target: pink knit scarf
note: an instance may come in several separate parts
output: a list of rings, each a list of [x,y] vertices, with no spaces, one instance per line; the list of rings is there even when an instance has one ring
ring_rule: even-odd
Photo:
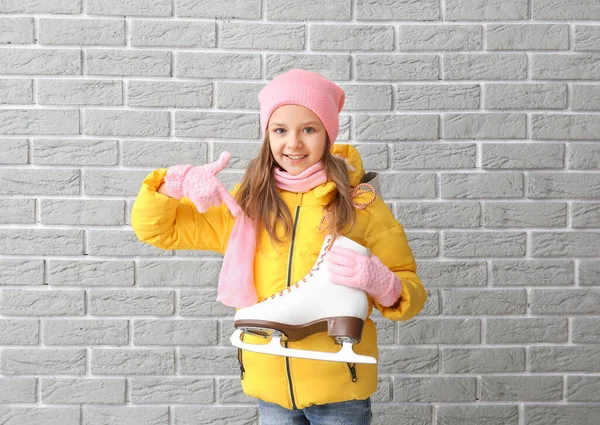
[[[219,278],[217,300],[226,305],[239,308],[248,306],[258,303],[258,298],[254,283],[254,258],[256,247],[256,230],[255,223],[245,215],[237,217],[230,236]],[[296,176],[291,176],[279,167],[275,167],[273,171],[277,187],[284,190],[297,193],[304,193],[328,181],[323,163],[320,161]]]

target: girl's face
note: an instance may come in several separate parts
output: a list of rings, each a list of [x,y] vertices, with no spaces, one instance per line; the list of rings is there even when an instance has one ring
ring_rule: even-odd
[[[278,108],[272,113],[267,130],[271,150],[275,160],[281,168],[287,171],[290,175],[295,176],[299,174],[322,159],[327,145],[327,136],[325,128],[318,116],[308,108],[297,105],[285,105]]]

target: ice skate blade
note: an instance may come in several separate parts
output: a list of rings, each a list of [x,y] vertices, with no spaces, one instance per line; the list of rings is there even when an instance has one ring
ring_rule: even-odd
[[[351,342],[344,342],[341,349],[336,353],[332,353],[286,348],[281,345],[281,337],[278,335],[274,335],[269,343],[261,345],[250,344],[241,340],[243,332],[241,329],[237,329],[232,335],[230,339],[233,346],[249,351],[266,354],[289,357],[329,361],[349,363],[356,363],[377,364],[376,358],[357,354],[353,351]]]

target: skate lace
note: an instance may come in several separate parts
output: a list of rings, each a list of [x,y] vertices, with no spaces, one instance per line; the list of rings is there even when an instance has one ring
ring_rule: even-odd
[[[334,238],[328,238],[325,248],[315,264],[308,274],[293,285],[290,286],[278,292],[273,294],[269,297],[265,297],[261,302],[265,302],[269,299],[275,299],[276,295],[282,296],[286,293],[292,292],[292,288],[299,288],[301,282],[306,282],[308,277],[312,277],[315,272],[319,270],[320,267],[323,262],[326,255],[330,251],[334,241]]]
[[[318,270],[323,262],[325,257],[333,245],[334,238],[329,237],[325,248],[316,263],[307,275],[293,285],[290,286],[280,291],[262,299],[261,302],[265,302],[269,299],[274,299],[278,296],[282,296],[286,293],[291,293],[293,288],[299,288],[301,282],[303,283],[307,281],[307,277],[312,277],[314,273]],[[353,202],[355,209],[364,209],[376,200],[377,193],[374,187],[366,183],[361,183],[352,190],[351,195],[353,199],[364,193],[369,192],[371,193],[371,198],[366,202],[361,203]],[[323,208],[324,215],[322,217],[319,224],[319,228],[321,231],[322,225],[327,217],[327,211]]]

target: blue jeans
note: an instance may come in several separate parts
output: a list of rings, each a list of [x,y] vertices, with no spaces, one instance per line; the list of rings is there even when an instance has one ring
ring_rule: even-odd
[[[370,425],[372,416],[370,397],[365,400],[357,400],[321,405],[315,405],[299,410],[288,410],[276,404],[265,402],[259,399],[258,406],[261,420],[260,425]]]

